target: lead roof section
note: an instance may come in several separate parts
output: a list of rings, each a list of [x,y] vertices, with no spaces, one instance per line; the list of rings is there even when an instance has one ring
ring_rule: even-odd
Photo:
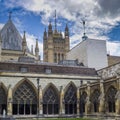
[[[79,67],[81,66],[77,67],[73,67],[60,65],[51,65],[47,64],[49,65],[43,64],[32,64],[28,63],[30,64],[18,63],[14,63],[0,62],[0,71],[4,71],[8,72],[6,71],[10,72],[8,71],[13,72],[21,72],[21,68],[27,68],[27,71],[25,72],[32,73],[40,73],[44,74],[46,72],[46,68],[47,69],[51,70],[51,74],[70,74],[75,75],[73,74],[80,75],[97,76],[97,73],[95,69],[93,68]]]

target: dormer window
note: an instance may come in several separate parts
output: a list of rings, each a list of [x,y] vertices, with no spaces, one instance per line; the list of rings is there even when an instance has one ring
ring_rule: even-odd
[[[52,70],[51,72],[51,68],[45,68],[45,73],[50,74],[51,74]]]
[[[23,72],[28,72],[28,68],[26,67],[20,67],[20,71]]]

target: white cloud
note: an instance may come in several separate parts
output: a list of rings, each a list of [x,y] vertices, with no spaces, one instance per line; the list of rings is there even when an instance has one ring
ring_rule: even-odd
[[[54,11],[56,8],[57,12],[57,16],[61,17],[70,21],[74,22],[75,23],[71,26],[70,31],[72,33],[71,40],[71,47],[78,43],[81,39],[83,32],[83,27],[81,23],[82,19],[86,19],[86,31],[87,35],[89,38],[102,39],[110,39],[106,35],[109,31],[117,25],[118,25],[118,21],[120,21],[120,10],[119,3],[120,5],[120,0],[115,0],[114,2],[111,0],[109,0],[109,2],[105,0],[75,0],[49,0],[51,1],[45,0],[29,0],[29,2],[26,0],[17,1],[15,0],[10,0],[10,2],[9,4],[5,4],[9,7],[13,7],[20,6],[29,11],[31,11],[39,15],[41,15],[42,19],[42,21],[41,22],[46,25],[48,23],[49,19],[54,17]],[[119,53],[120,49],[118,49],[118,43],[115,43],[113,44],[109,42],[107,43],[108,47],[108,50],[111,51],[111,54],[115,54],[115,55]],[[113,48],[114,46],[114,50]]]
[[[120,56],[120,42],[107,42],[107,50],[110,55],[113,55]]]

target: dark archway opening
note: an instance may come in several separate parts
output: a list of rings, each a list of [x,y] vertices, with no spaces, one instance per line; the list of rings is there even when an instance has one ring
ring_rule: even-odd
[[[99,101],[100,91],[97,89],[95,89],[91,95],[90,99],[93,106],[93,112],[99,112]]]
[[[51,86],[49,86],[47,90],[45,92],[43,98],[43,114],[59,114],[59,97],[55,89]]]
[[[75,87],[72,85],[70,85],[67,90],[65,94],[64,100],[65,102],[65,114],[76,114],[77,112],[77,99],[76,92],[77,92]]]
[[[112,85],[108,90],[106,94],[106,99],[108,107],[108,112],[115,112],[115,103],[116,99],[115,101],[115,96],[117,92],[117,91]]]
[[[7,96],[5,91],[1,85],[0,88],[0,114],[3,114],[3,111],[4,109],[7,113]]]

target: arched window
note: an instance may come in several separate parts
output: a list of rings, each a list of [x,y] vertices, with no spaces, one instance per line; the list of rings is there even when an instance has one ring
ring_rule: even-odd
[[[76,112],[77,106],[77,99],[76,92],[76,88],[71,84],[68,88],[65,94],[64,100],[65,102],[65,114],[76,114],[77,110]]]
[[[106,100],[108,107],[109,112],[115,112],[115,96],[117,92],[117,91],[112,85],[108,90],[106,94]]]
[[[24,81],[16,90],[14,94],[13,95],[13,114],[37,114],[37,96],[34,90],[30,84],[26,81]]]
[[[93,106],[93,111],[95,112],[99,112],[99,100],[100,92],[97,88],[96,90],[94,90],[93,94],[92,92],[90,99],[91,97],[91,102]]]
[[[88,93],[84,92],[81,94],[80,92],[80,112],[81,114],[85,112],[85,107],[87,94]]]
[[[6,109],[7,105],[7,98],[6,93],[2,86],[0,86],[0,114],[3,114],[3,110],[8,110]]]
[[[59,112],[59,97],[55,89],[56,88],[54,88],[51,86],[49,86],[47,90],[45,92],[43,96],[43,114],[58,114]]]

